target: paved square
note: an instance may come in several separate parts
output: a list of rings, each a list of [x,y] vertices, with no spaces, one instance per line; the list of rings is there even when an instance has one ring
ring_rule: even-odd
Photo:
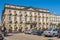
[[[32,35],[21,33],[17,33],[15,34],[13,33],[8,35],[11,35],[4,38],[7,40],[46,40],[51,39],[56,40],[60,40],[60,38],[54,37],[46,37],[42,36]]]

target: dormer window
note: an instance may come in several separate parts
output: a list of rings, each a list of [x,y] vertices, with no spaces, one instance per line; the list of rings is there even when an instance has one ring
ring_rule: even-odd
[[[15,17],[17,15],[16,11],[14,11]]]

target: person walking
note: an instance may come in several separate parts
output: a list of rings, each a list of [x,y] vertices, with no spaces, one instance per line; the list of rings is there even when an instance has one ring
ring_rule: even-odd
[[[2,27],[2,29],[1,30],[5,37],[7,35],[7,31],[6,27]]]
[[[4,35],[3,35],[0,27],[0,40],[4,40]]]

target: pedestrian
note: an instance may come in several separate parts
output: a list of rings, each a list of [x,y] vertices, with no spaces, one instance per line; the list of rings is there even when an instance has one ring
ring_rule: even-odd
[[[2,29],[1,30],[4,35],[5,37],[7,33],[7,31],[6,27],[2,27]]]
[[[0,29],[0,40],[4,40],[4,36],[1,31]]]

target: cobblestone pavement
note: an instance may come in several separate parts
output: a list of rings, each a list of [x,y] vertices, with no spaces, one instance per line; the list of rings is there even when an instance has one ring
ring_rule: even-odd
[[[60,40],[60,38],[54,37],[46,37],[42,36],[32,35],[21,33],[18,33],[14,34],[8,34],[10,35],[4,38],[7,40]]]

